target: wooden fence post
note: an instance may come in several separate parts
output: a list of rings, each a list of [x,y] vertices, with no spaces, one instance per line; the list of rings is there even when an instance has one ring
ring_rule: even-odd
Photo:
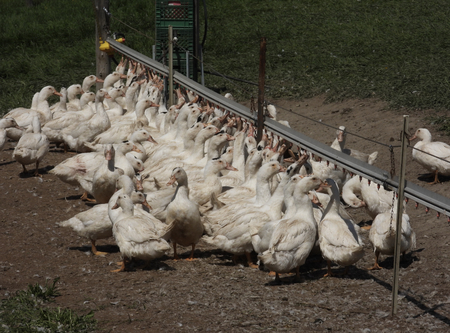
[[[99,50],[100,40],[104,42],[107,38],[107,34],[109,30],[109,18],[104,9],[105,8],[109,13],[109,0],[93,0],[96,20],[96,76],[101,79],[104,80],[110,72],[110,59],[107,53]],[[96,83],[96,90],[103,88],[103,83]]]
[[[262,136],[262,132],[264,127],[264,110],[263,106],[264,102],[265,78],[265,74],[266,52],[266,38],[262,37],[260,40],[260,50],[259,73],[259,78],[258,101],[258,107],[257,130],[257,142],[261,141]]]

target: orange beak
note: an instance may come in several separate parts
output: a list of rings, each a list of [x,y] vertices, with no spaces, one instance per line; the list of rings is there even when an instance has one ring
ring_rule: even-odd
[[[151,210],[152,210],[152,208],[146,200],[141,204],[144,206]]]
[[[166,185],[169,186],[174,184],[176,180],[175,176],[171,176],[170,180],[169,181]]]
[[[158,143],[155,139],[154,141],[154,138],[150,135],[148,139],[146,140],[149,141],[155,144],[159,144]]]
[[[133,146],[132,151],[134,151],[138,153],[142,153],[143,152],[134,145]]]
[[[107,161],[110,161],[112,158],[111,152],[109,149],[106,153],[106,156],[105,157]]]
[[[226,169],[232,171],[237,171],[239,170],[228,163],[226,165]]]

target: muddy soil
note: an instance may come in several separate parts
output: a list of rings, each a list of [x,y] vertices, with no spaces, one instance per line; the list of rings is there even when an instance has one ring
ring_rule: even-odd
[[[374,256],[365,231],[366,256],[350,269],[349,275],[325,278],[326,264],[312,257],[301,269],[302,281],[297,283],[289,276],[283,276],[281,285],[275,285],[266,272],[241,265],[234,265],[231,256],[200,241],[195,254],[197,260],[190,262],[184,260],[173,261],[170,253],[144,270],[137,267],[126,273],[111,273],[121,256],[113,239],[99,240],[99,250],[109,252],[103,257],[91,255],[89,241],[77,236],[71,229],[59,227],[56,223],[92,207],[79,200],[82,190],[62,182],[46,172],[69,156],[53,146],[41,165],[42,179],[23,175],[21,166],[12,159],[14,143],[8,143],[0,155],[0,242],[2,249],[0,260],[0,297],[4,298],[18,290],[25,289],[28,284],[45,283],[59,277],[58,286],[62,296],[56,298],[56,305],[84,314],[94,310],[99,332],[134,332],[143,331],[192,332],[196,331],[227,332],[283,331],[294,332],[332,331],[353,332],[448,332],[450,328],[450,227],[445,216],[437,220],[435,211],[427,212],[422,205],[416,210],[413,202],[409,202],[407,210],[417,237],[417,248],[408,253],[401,264],[398,315],[391,316],[393,257],[382,257],[380,271],[366,271],[373,264]],[[276,104],[290,111],[279,110],[279,118],[288,120],[293,128],[328,145],[333,141],[335,130],[322,124],[345,125],[348,131],[372,140],[368,141],[349,135],[346,142],[349,147],[366,152],[380,151],[375,165],[388,171],[390,167],[389,148],[373,143],[397,144],[402,125],[402,111],[389,111],[384,103],[371,100],[350,100],[340,103],[324,104],[322,97],[300,101],[276,101]],[[407,179],[449,198],[450,181],[446,178],[441,184],[428,185],[424,169],[412,160],[409,149],[406,175]],[[429,127],[436,141],[450,142],[448,137],[440,136],[436,129],[424,120],[430,112],[403,111],[410,116],[411,132],[420,127]],[[354,220],[362,225],[372,222],[363,210],[350,210]],[[181,248],[182,257],[187,258],[190,248]],[[397,169],[400,155],[396,153]],[[313,118],[314,122],[298,115]],[[344,271],[335,265],[334,270]]]

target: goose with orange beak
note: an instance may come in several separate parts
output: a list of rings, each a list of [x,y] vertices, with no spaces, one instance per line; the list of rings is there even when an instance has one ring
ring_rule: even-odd
[[[177,244],[184,246],[191,246],[192,250],[188,260],[193,260],[194,256],[195,246],[203,234],[204,228],[200,218],[200,214],[198,204],[191,200],[189,196],[188,178],[184,169],[180,167],[176,167],[173,171],[169,181],[166,185],[171,185],[177,182],[177,188],[171,202],[169,204],[166,209],[167,213],[166,215],[167,231],[167,236],[171,241],[173,245],[174,255],[174,260],[178,260],[179,258],[177,251]]]

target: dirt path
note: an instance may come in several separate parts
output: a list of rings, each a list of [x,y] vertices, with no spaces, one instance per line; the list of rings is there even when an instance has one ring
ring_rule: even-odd
[[[45,284],[45,280],[60,277],[58,285],[62,295],[56,299],[56,305],[71,308],[82,314],[94,310],[100,332],[175,331],[195,331],[232,332],[275,331],[416,332],[448,332],[450,324],[450,241],[448,237],[450,230],[446,217],[436,218],[436,212],[431,211],[427,214],[424,207],[414,208],[414,203],[408,203],[407,210],[417,237],[417,248],[401,263],[399,309],[397,317],[390,317],[391,302],[392,258],[383,256],[381,264],[385,269],[371,272],[364,269],[373,264],[373,254],[366,235],[366,256],[353,267],[348,277],[322,278],[326,270],[326,263],[309,262],[300,270],[305,281],[293,284],[290,277],[283,277],[283,285],[273,285],[267,273],[232,263],[231,256],[201,242],[196,251],[197,260],[193,262],[171,260],[169,256],[153,263],[150,269],[117,274],[111,272],[120,256],[112,238],[100,242],[99,250],[112,253],[104,257],[91,256],[88,241],[77,236],[69,229],[58,227],[55,223],[69,218],[90,207],[79,200],[81,190],[63,183],[51,174],[44,174],[43,178],[21,177],[21,166],[12,161],[12,146],[10,142],[0,154],[0,208],[2,253],[0,257],[0,296],[5,297],[31,283]],[[384,143],[396,142],[402,126],[401,113],[386,110],[384,104],[376,101],[347,101],[342,103],[324,104],[322,97],[305,101],[277,101],[278,105],[333,126],[345,125],[347,130]],[[334,138],[334,130],[317,123],[308,121],[292,113],[280,111],[279,119],[287,119],[292,127],[322,142],[330,144]],[[376,165],[388,171],[390,163],[389,153],[386,148],[349,135],[347,142],[348,146],[365,152],[380,151]],[[413,161],[408,152],[407,179],[449,198],[450,181],[431,186],[418,176],[425,171]],[[44,172],[68,157],[63,152],[52,149],[41,165]],[[412,131],[419,127],[427,127],[424,119],[426,112],[409,112]],[[361,210],[351,210],[356,222],[367,222],[371,219]],[[449,137],[439,137],[434,127],[429,127],[435,140],[449,142]],[[182,248],[184,257],[188,256],[189,248]]]

